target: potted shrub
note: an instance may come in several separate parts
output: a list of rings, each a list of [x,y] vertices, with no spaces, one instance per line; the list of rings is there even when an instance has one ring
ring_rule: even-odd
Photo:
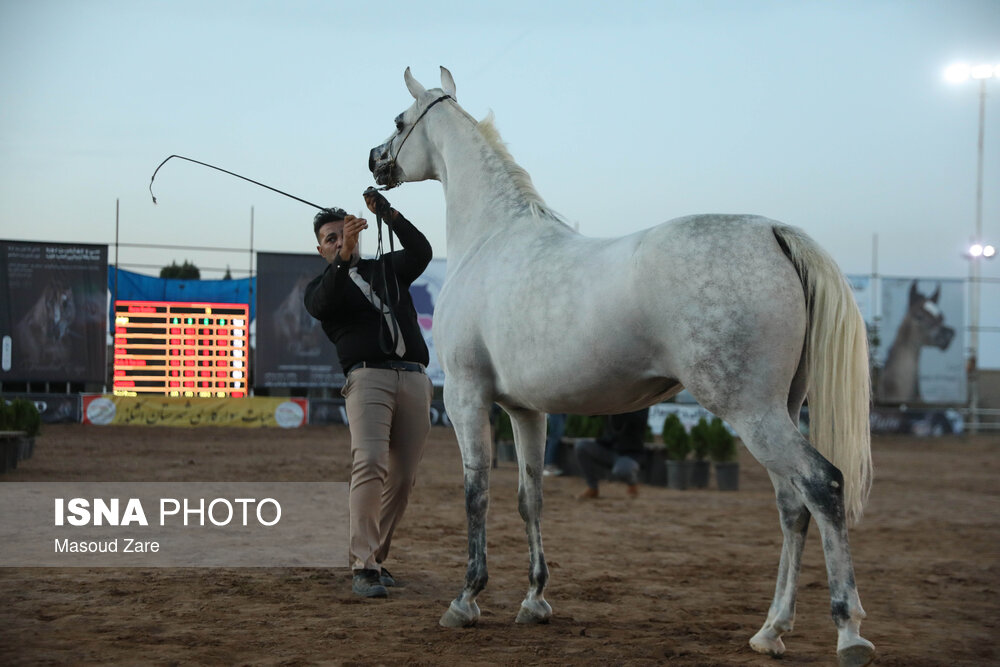
[[[675,489],[687,489],[690,473],[690,466],[687,458],[691,448],[690,438],[685,428],[676,414],[671,413],[665,421],[662,435],[666,453],[667,487]]]
[[[564,436],[574,438],[597,438],[602,435],[604,429],[605,417],[598,415],[574,415],[572,414],[567,416]]]
[[[692,462],[690,484],[691,488],[707,488],[709,482],[711,463],[707,460],[711,438],[710,425],[703,416],[691,430],[690,435],[694,460]]]
[[[21,440],[18,458],[24,460],[32,457],[33,453],[35,437],[41,432],[41,416],[34,402],[23,398],[18,398],[12,402],[11,407],[16,430],[25,433]]]
[[[15,399],[10,402],[0,397],[0,431],[6,431],[11,435],[0,440],[0,472],[16,468],[19,460],[29,458],[33,452],[34,437],[40,432],[41,418],[33,402],[21,398]],[[14,433],[21,434],[15,437]]]
[[[10,452],[16,451],[16,440],[10,437],[4,436],[0,438],[0,474],[16,466],[16,455],[11,462]],[[16,430],[13,422],[13,409],[0,395],[0,431],[7,432],[11,432]]]
[[[738,490],[739,465],[738,460],[738,452],[734,436],[729,431],[721,420],[716,416],[708,426],[709,440],[709,455],[715,463],[716,480],[719,490]]]

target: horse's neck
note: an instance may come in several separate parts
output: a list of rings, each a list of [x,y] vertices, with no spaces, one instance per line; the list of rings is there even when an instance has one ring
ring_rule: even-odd
[[[908,315],[901,325],[887,355],[886,369],[895,368],[903,369],[916,375],[921,349],[920,338],[917,334],[916,326]]]
[[[441,148],[443,166],[440,170],[442,184],[444,188],[447,208],[447,251],[449,260],[459,260],[488,238],[498,233],[513,233],[513,227],[530,213],[530,204],[507,169],[504,159],[499,156],[475,127],[461,122]]]

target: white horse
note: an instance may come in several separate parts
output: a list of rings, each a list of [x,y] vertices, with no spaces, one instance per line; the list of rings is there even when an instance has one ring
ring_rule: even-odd
[[[705,408],[726,420],[769,473],[775,488],[784,538],[774,599],[763,627],[749,642],[758,651],[778,656],[786,650],[780,636],[792,628],[801,556],[810,516],[816,519],[822,537],[841,664],[864,665],[872,660],[875,647],[858,633],[864,613],[856,590],[846,522],[859,518],[871,481],[868,415],[870,389],[865,328],[850,288],[832,259],[800,230],[756,216],[708,215],[685,217],[618,239],[597,239],[578,236],[548,208],[502,144],[490,118],[478,123],[457,104],[453,77],[441,67],[442,88],[427,90],[406,69],[404,80],[416,102],[395,119],[396,131],[371,153],[369,166],[380,186],[432,179],[442,182],[447,204],[447,275],[436,305],[433,335],[446,380],[443,399],[459,440],[464,468],[469,556],[465,587],[440,620],[444,626],[473,626],[481,614],[475,600],[487,583],[486,532],[491,457],[489,408],[496,401],[512,416],[519,469],[519,511],[526,524],[530,557],[529,588],[516,619],[520,623],[547,622],[552,610],[542,595],[548,577],[540,529],[545,413],[610,414],[634,410],[664,400],[686,387]],[[809,395],[813,447],[797,430],[800,407]]]

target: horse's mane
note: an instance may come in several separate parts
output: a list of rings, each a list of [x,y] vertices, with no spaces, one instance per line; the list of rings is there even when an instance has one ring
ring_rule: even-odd
[[[487,143],[495,152],[506,172],[510,177],[516,190],[523,196],[532,215],[538,217],[550,217],[563,223],[561,216],[549,207],[536,190],[529,174],[524,168],[517,164],[500,135],[495,125],[492,110],[485,118],[477,123],[476,127]]]

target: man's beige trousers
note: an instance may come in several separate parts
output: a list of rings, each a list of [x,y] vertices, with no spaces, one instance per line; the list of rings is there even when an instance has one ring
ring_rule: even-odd
[[[350,559],[352,569],[378,569],[388,554],[393,533],[405,511],[430,427],[430,404],[433,388],[429,378],[424,373],[371,368],[358,368],[351,372],[343,389],[351,434],[352,470],[350,489]]]

